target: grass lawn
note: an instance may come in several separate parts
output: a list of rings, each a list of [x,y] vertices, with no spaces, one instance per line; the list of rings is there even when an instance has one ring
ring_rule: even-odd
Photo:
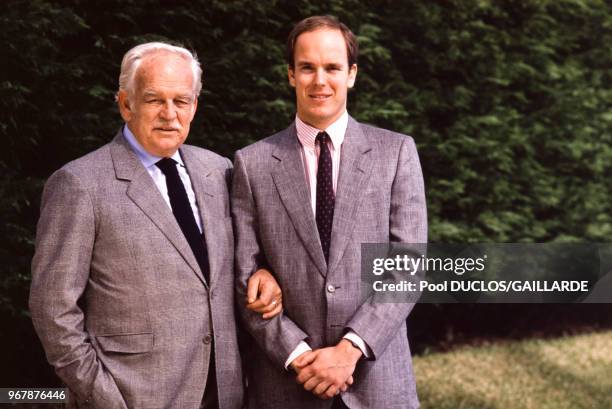
[[[478,346],[462,347],[450,352],[425,354],[414,358],[414,367],[420,401],[423,409],[612,409],[612,331],[547,340],[532,340],[516,342],[503,342]]]

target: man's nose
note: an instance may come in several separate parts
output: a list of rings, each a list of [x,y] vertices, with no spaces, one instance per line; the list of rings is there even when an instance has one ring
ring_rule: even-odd
[[[176,118],[177,112],[175,105],[171,102],[168,102],[164,104],[160,112],[160,117],[165,120],[171,120],[175,118]]]
[[[325,74],[325,70],[321,68],[315,71],[315,75],[314,82],[316,85],[324,85],[326,80]]]

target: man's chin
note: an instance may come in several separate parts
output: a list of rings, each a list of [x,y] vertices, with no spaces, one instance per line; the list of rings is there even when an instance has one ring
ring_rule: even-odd
[[[305,119],[299,118],[308,124],[319,129],[324,129],[332,123],[334,122],[333,119],[336,115],[329,109],[311,109],[308,113]]]

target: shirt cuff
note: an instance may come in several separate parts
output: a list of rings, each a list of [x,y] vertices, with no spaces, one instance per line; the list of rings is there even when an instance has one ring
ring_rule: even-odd
[[[370,349],[362,338],[353,331],[349,331],[342,337],[346,339],[347,339],[357,345],[362,352],[365,359],[366,358],[367,359],[371,357]]]
[[[301,341],[298,345],[289,356],[285,363],[285,369],[288,369],[289,365],[299,356],[305,352],[310,351],[312,351],[311,347],[305,341]]]

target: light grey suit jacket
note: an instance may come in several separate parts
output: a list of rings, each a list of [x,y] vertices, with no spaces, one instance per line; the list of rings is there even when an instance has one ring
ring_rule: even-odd
[[[380,408],[417,408],[418,404],[405,323],[413,303],[381,303],[370,297],[364,301],[360,294],[361,243],[390,242],[425,243],[428,237],[423,179],[415,144],[410,137],[358,123],[350,117],[342,148],[331,240],[329,266],[325,262],[313,213],[294,123],[285,130],[238,151],[235,158],[232,194],[232,210],[236,240],[237,298],[244,299],[248,277],[259,266],[270,266],[283,291],[284,313],[268,321],[239,306],[244,323],[256,343],[247,351],[248,403],[250,408],[329,408],[332,402],[318,399],[295,382],[295,374],[284,369],[285,360],[302,339],[315,348],[335,345],[348,329],[355,331],[370,347],[373,354],[372,360],[358,362],[354,376],[355,382],[341,398],[351,409]]]
[[[201,270],[174,216],[151,178],[120,132],[111,143],[66,165],[50,177],[44,190],[32,269],[30,307],[34,324],[50,362],[60,377],[76,395],[80,406],[104,409],[140,408],[199,408],[206,384],[213,333],[220,408],[237,409],[243,406],[243,385],[235,322],[233,262],[234,247],[229,205],[228,185],[231,175],[231,163],[226,159],[200,148],[184,145],[180,151],[191,178],[200,211],[210,263],[210,286],[206,285]]]

